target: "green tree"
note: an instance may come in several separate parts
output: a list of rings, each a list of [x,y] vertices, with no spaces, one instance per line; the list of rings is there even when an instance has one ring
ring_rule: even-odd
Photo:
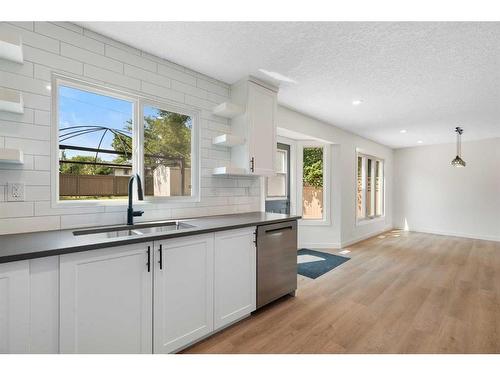
[[[60,163],[60,173],[65,174],[90,175],[108,175],[112,173],[112,168],[100,165],[93,165],[94,162],[103,162],[103,160],[99,158],[96,159],[94,156],[87,156],[77,155],[67,159],[64,152],[60,160],[74,161],[81,162],[88,162],[88,164],[66,163]]]
[[[314,187],[319,188],[323,186],[323,148],[317,147],[312,147],[310,148],[304,148],[303,155],[303,182],[306,186],[310,186]]]
[[[184,160],[184,167],[189,167],[191,160],[191,132],[192,124],[189,116],[171,112],[159,110],[156,116],[146,116],[144,119],[144,144],[145,154],[155,156],[145,157],[145,167],[154,169],[157,164],[165,163],[165,159]],[[111,146],[117,151],[126,152],[130,157],[132,148],[132,138],[121,135],[115,135]],[[132,124],[130,120],[125,126],[124,130],[128,132],[132,131]],[[115,159],[115,162],[125,162],[125,157],[121,155]]]

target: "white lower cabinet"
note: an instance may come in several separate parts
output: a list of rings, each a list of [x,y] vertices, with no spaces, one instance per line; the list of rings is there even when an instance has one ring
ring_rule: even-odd
[[[0,264],[0,353],[29,353],[30,333],[30,293],[29,260]]]
[[[0,353],[169,353],[176,352],[251,313],[256,307],[256,250],[254,242],[255,227],[184,237],[81,252],[65,255],[0,264]]]
[[[214,328],[218,329],[234,322],[249,314],[256,309],[256,247],[254,242],[255,238],[255,227],[226,231],[215,233],[215,287]]]
[[[130,245],[64,255],[60,256],[60,353],[152,353],[152,271],[153,243],[140,243]]]
[[[214,330],[213,320],[214,234],[205,234],[155,242],[154,291],[154,353],[169,353],[174,352],[207,335]]]

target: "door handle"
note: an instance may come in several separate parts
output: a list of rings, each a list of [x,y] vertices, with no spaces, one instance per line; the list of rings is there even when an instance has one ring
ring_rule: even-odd
[[[251,172],[254,172],[255,170],[255,157],[252,157],[250,162],[251,166],[250,168]]]
[[[162,244],[160,244],[159,249],[159,262],[158,260],[160,270],[164,269],[163,268],[162,251]]]
[[[147,269],[149,273],[150,271],[150,256],[151,258],[150,246],[148,246],[147,255]]]

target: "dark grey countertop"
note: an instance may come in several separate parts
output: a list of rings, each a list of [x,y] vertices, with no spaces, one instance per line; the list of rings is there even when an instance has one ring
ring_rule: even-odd
[[[88,228],[76,228],[65,230],[0,235],[0,263],[51,256],[130,244],[162,239],[180,237],[259,225],[300,219],[300,216],[259,212],[249,212],[251,213],[234,214],[182,219],[195,227],[166,232],[110,238],[101,238],[92,235],[75,236],[72,232]],[[124,227],[116,225],[106,228]]]

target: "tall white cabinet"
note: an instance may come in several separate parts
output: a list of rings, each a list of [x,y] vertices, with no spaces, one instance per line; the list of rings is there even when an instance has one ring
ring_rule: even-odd
[[[243,141],[234,143],[226,141],[222,144],[231,147],[231,157],[230,166],[225,168],[221,167],[214,170],[214,174],[239,174],[253,176],[275,176],[275,159],[277,143],[276,134],[277,99],[277,88],[253,77],[238,82],[231,87],[231,102],[223,104],[234,106],[242,110],[237,113],[231,112],[231,135],[221,135],[216,139],[237,139]],[[222,106],[218,106],[213,113],[224,116],[227,112],[216,112]]]
[[[214,269],[214,243],[213,234],[207,234],[155,242],[154,295],[154,353],[169,353],[175,351],[204,336],[213,331],[213,291]]]
[[[244,228],[235,230],[220,232],[215,234],[215,285],[214,328],[219,329],[232,323],[246,316],[256,309],[256,256],[255,235],[255,228]]]
[[[0,264],[0,353],[28,353],[30,340],[30,319],[29,260]]]
[[[153,243],[140,243],[131,245],[64,255],[60,256],[60,353],[152,353],[152,259]]]

